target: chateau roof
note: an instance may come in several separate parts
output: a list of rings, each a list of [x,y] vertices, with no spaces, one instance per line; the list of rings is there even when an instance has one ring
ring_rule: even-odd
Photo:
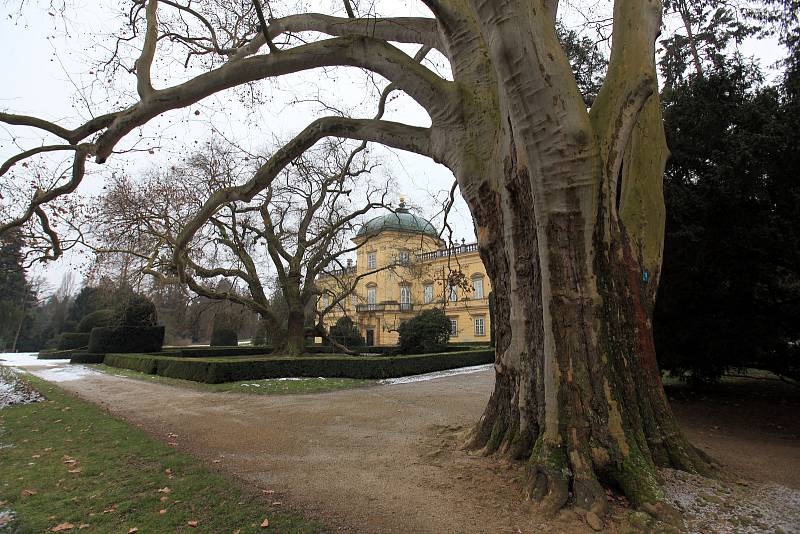
[[[386,231],[392,231],[428,235],[438,239],[438,231],[431,222],[424,218],[411,214],[405,206],[405,202],[401,202],[399,207],[394,212],[381,216],[375,217],[364,224],[357,233],[355,237],[364,237],[374,235]]]

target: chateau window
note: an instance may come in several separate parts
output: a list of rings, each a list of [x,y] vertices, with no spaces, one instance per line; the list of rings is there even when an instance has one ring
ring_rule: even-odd
[[[329,297],[327,294],[322,296],[322,304],[323,308],[327,308],[329,305]]]
[[[358,296],[354,294],[354,295],[351,296],[351,304],[354,309],[358,304]]]
[[[485,336],[485,320],[483,316],[479,317],[475,317],[474,322],[475,332],[475,336]]]
[[[425,304],[429,304],[433,302],[433,285],[429,284],[424,286],[424,302]]]
[[[376,253],[374,252],[370,252],[367,256],[367,264],[369,269],[375,269],[377,265],[376,257]]]
[[[451,337],[457,337],[458,335],[458,320],[455,318],[451,318],[450,321],[451,331],[450,333]]]
[[[406,265],[410,263],[410,252],[406,250],[400,250],[399,253],[399,263],[403,265]]]
[[[474,299],[484,299],[484,287],[483,282],[484,282],[483,278],[476,277],[472,279],[472,283],[474,290]]]
[[[374,309],[376,304],[377,296],[377,292],[376,287],[369,287],[367,290],[367,303],[370,309]]]
[[[411,288],[408,286],[400,286],[400,306],[401,310],[411,310]]]
[[[454,302],[458,300],[457,289],[457,287],[451,285],[449,288],[449,293],[448,297],[449,301]]]

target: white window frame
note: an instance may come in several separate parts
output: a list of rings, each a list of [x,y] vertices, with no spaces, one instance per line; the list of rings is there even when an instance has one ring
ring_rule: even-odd
[[[455,286],[451,285],[450,287],[449,285],[448,300],[451,302],[458,302],[457,286]]]
[[[371,287],[367,288],[367,304],[369,305],[373,305],[377,304],[377,288],[375,287]]]
[[[367,255],[367,265],[368,269],[373,269],[377,268],[376,252],[368,252]]]
[[[330,304],[330,300],[329,295],[325,294],[322,297],[322,305],[323,309],[328,307]]]
[[[403,265],[406,265],[410,263],[410,252],[407,250],[400,250],[399,253],[399,263]]]
[[[474,288],[473,298],[478,299],[483,299],[485,294],[484,291],[484,281],[483,277],[476,277],[472,279],[473,290]]]
[[[351,296],[351,304],[354,309],[355,309],[358,304],[358,296],[354,294],[352,295]]]
[[[404,285],[400,287],[400,304],[411,304],[411,287]]]
[[[476,337],[485,336],[485,316],[478,316],[474,318],[474,323],[475,335]]]
[[[424,302],[425,304],[429,304],[433,302],[433,297],[434,293],[432,284],[429,284],[424,286]]]
[[[451,329],[450,336],[453,337],[458,337],[458,319],[456,318],[450,318],[450,331]]]

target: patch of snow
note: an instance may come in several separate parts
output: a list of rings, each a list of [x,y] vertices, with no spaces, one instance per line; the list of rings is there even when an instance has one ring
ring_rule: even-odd
[[[0,369],[4,366],[12,367],[16,369],[24,370],[35,376],[51,382],[63,382],[77,380],[89,376],[98,376],[102,374],[87,367],[82,365],[70,364],[68,359],[46,360],[41,360],[37,359],[37,353],[0,353]]]
[[[453,376],[483,372],[494,368],[492,363],[483,365],[459,368],[448,370],[418,375],[387,379],[379,381],[380,384],[391,385],[405,384],[433,380]]]
[[[661,473],[665,481],[664,489],[667,499],[675,504],[683,514],[688,531],[690,534],[712,532],[723,534],[733,533],[752,534],[764,532],[783,532],[787,534],[800,534],[800,491],[777,484],[731,484],[665,468]]]
[[[98,372],[82,365],[73,365],[66,367],[61,367],[49,369],[28,371],[32,374],[38,377],[51,382],[65,382],[77,380],[91,376],[103,376],[103,373]]]
[[[4,510],[0,510],[0,532],[4,531],[6,527],[10,528],[16,517],[15,511],[8,509]]]
[[[8,406],[33,403],[42,400],[41,395],[36,391],[20,380],[18,371],[8,367],[0,366],[0,409],[4,408]]]
[[[37,359],[38,353],[0,353],[0,365],[16,367],[53,367],[62,365],[69,363],[69,359],[49,359],[41,360]]]

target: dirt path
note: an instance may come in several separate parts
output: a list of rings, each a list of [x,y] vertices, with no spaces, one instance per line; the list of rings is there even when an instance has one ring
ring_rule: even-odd
[[[209,466],[229,473],[261,489],[276,491],[269,499],[297,509],[309,517],[320,518],[333,528],[349,532],[458,533],[499,532],[592,532],[574,512],[566,512],[546,522],[524,499],[518,479],[520,471],[458,450],[456,433],[478,419],[492,389],[493,372],[487,371],[401,385],[390,385],[315,395],[265,396],[209,393],[95,373],[59,385],[148,430],[159,438],[206,460]],[[755,431],[738,431],[743,416],[713,430],[704,413],[697,417],[696,403],[690,399],[676,403],[676,411],[692,441],[722,459],[728,468],[761,482],[776,482],[800,489],[800,448],[796,439]],[[626,512],[616,507],[611,518],[622,519]]]

